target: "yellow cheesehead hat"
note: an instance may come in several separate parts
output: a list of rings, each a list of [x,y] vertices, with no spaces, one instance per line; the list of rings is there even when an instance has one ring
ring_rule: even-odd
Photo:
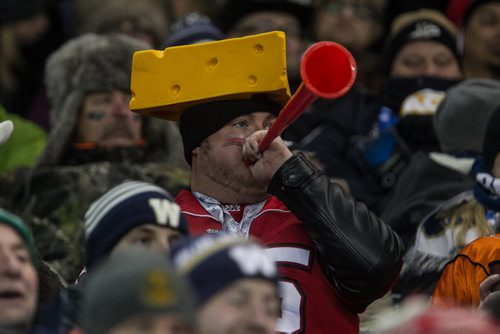
[[[256,96],[264,97],[283,106],[290,97],[286,68],[285,34],[281,32],[269,32],[256,35],[198,44],[171,47],[162,51],[156,50],[139,51],[134,54],[132,66],[131,88],[132,94],[130,109],[143,115],[178,121],[182,112],[189,108],[216,101],[237,100],[249,100]]]

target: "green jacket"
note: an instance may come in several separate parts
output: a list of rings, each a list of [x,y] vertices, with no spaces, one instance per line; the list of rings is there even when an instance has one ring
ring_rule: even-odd
[[[17,115],[7,113],[0,105],[0,121],[11,120],[14,125],[14,129],[10,138],[0,146],[0,174],[7,172],[19,167],[28,167],[34,165],[46,144],[47,136],[43,129],[42,129],[35,124]]]

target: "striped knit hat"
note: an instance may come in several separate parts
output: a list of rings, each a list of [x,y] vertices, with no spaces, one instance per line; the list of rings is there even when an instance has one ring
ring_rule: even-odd
[[[180,208],[169,193],[165,190],[152,184],[140,181],[125,181],[107,192],[93,203],[85,214],[85,263],[88,270],[99,259],[108,254],[121,239],[126,234],[132,229],[140,225],[153,224],[174,229],[180,231],[183,235],[187,235],[187,226],[180,213]]]

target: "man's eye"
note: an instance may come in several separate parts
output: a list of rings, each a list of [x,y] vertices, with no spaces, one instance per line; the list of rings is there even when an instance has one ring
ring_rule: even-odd
[[[87,118],[91,120],[102,120],[105,116],[105,112],[101,111],[92,111],[87,114]]]
[[[172,243],[181,239],[182,239],[182,236],[180,235],[172,235],[168,237],[168,244],[172,244]]]
[[[134,244],[143,245],[149,245],[153,242],[153,238],[148,236],[144,236],[142,237],[137,237],[133,242]]]
[[[270,129],[273,123],[269,123],[264,125],[264,129],[266,130]]]
[[[233,122],[233,126],[235,126],[241,128],[248,126],[246,125],[248,124],[244,121],[239,121],[234,123]]]
[[[477,16],[480,18],[478,20],[481,25],[487,26],[491,26],[495,25],[498,21],[498,17],[495,16],[494,13],[486,12],[484,12],[480,14],[482,15]]]
[[[424,62],[422,59],[416,58],[404,58],[402,62],[406,67],[411,68],[418,68],[422,67]]]
[[[247,303],[247,299],[245,297],[241,296],[232,296],[232,297],[228,299],[228,303],[231,305],[239,307],[243,306]]]
[[[30,256],[26,253],[20,253],[16,255],[17,260],[21,263],[28,263],[30,260]]]
[[[453,62],[453,58],[445,56],[439,56],[441,57],[436,57],[434,60],[434,64],[437,66],[442,68],[451,65]]]

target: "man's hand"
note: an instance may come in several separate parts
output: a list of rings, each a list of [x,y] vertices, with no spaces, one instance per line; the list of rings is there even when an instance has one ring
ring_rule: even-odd
[[[481,283],[479,287],[480,291],[480,303],[479,308],[480,310],[483,304],[487,299],[490,294],[495,293],[496,286],[500,283],[500,276],[499,274],[495,274],[489,276],[484,280]],[[496,292],[496,293],[500,293],[500,292]]]
[[[267,132],[267,130],[262,130],[254,133],[247,138],[243,147],[243,157],[245,161],[249,166],[249,168],[254,178],[259,184],[267,186],[275,173],[285,161],[292,157],[292,153],[280,137],[276,138],[265,151],[261,153],[258,148],[259,142],[263,139]]]

